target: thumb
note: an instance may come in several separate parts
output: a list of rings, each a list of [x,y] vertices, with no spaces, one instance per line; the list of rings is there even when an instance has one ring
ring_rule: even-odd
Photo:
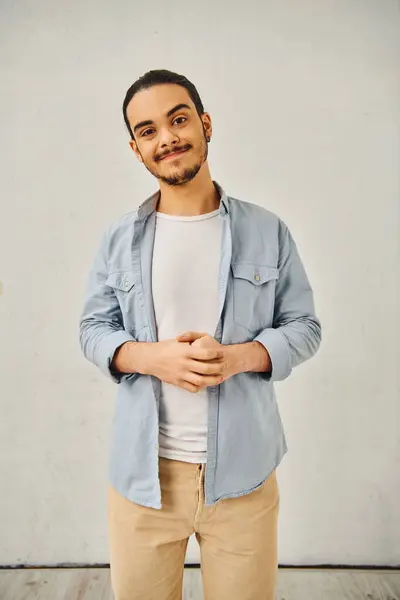
[[[187,341],[192,342],[199,338],[203,337],[208,334],[197,332],[188,331],[181,334],[176,337],[177,342],[178,341]]]

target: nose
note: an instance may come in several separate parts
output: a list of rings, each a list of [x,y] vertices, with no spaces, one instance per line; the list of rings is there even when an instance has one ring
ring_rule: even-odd
[[[166,147],[174,145],[178,143],[179,141],[179,137],[173,131],[168,128],[162,128],[159,135],[160,137],[160,146],[165,150]]]

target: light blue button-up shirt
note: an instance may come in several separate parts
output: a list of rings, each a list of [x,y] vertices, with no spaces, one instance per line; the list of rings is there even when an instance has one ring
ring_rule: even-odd
[[[208,387],[208,429],[205,480],[205,505],[212,505],[222,499],[245,495],[259,487],[279,464],[288,449],[275,395],[274,382],[286,379],[294,367],[312,357],[321,343],[321,324],[315,313],[313,292],[293,238],[288,228],[280,218],[263,207],[228,196],[218,183],[213,182],[220,195],[220,215],[223,222],[219,274],[219,318],[214,337],[222,344],[237,344],[258,340],[268,350],[272,364],[272,372],[241,372],[216,386]],[[157,509],[162,508],[159,474],[159,412],[161,381],[154,376],[135,373],[120,374],[111,370],[111,363],[116,349],[127,341],[157,342],[156,322],[152,298],[151,269],[158,190],[136,209],[113,222],[104,233],[90,272],[80,323],[80,344],[85,357],[118,383],[109,466],[109,481],[120,493],[133,502]]]

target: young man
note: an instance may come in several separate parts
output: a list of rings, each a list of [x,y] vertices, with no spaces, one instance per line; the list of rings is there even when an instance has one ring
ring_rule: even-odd
[[[182,76],[162,69],[146,73],[128,89],[122,111],[131,138],[129,143],[139,161],[158,179],[159,189],[136,209],[116,220],[105,232],[91,271],[80,326],[80,343],[85,356],[118,384],[109,472],[108,509],[111,578],[115,600],[180,600],[187,541],[194,531],[200,546],[204,593],[207,600],[273,600],[277,571],[277,526],[279,499],[276,470],[287,449],[273,384],[287,378],[294,367],[313,356],[321,343],[321,325],[315,313],[312,289],[289,229],[274,213],[254,204],[227,196],[221,185],[211,178],[207,157],[213,126],[194,85]]]

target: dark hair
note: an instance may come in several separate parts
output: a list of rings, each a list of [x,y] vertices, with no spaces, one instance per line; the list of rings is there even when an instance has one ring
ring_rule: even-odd
[[[142,90],[150,88],[155,85],[162,84],[176,84],[186,88],[194,104],[199,115],[204,114],[204,108],[196,87],[184,76],[168,70],[163,69],[153,70],[147,72],[134,82],[127,92],[122,106],[125,124],[133,140],[134,136],[127,117],[127,106],[135,94]]]

